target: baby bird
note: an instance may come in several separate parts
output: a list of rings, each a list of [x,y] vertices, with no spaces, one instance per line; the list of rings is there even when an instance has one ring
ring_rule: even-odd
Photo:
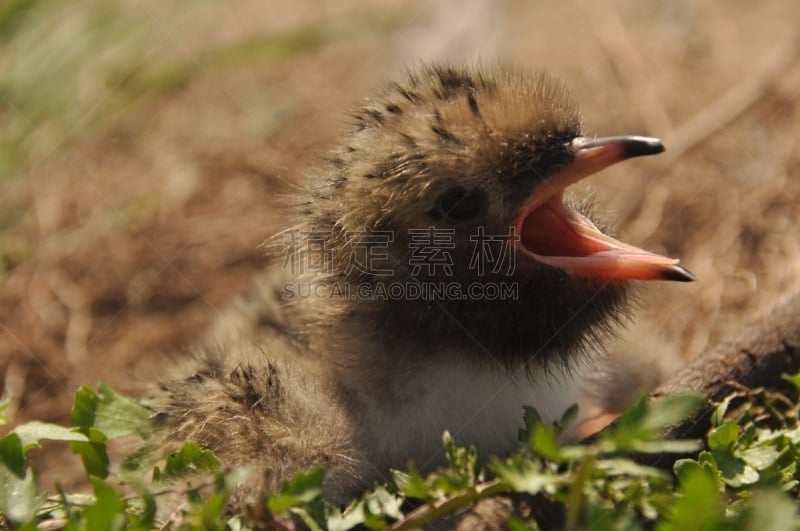
[[[565,194],[566,187],[622,159],[663,152],[660,140],[638,136],[594,137],[584,136],[577,108],[561,84],[543,73],[531,75],[508,68],[432,66],[412,71],[403,83],[392,83],[354,114],[354,127],[309,178],[296,203],[296,225],[266,243],[275,262],[194,359],[184,376],[162,384],[162,408],[157,418],[174,444],[191,438],[212,449],[227,466],[255,465],[264,473],[239,494],[261,496],[295,473],[319,465],[326,467],[326,496],[339,503],[411,461],[424,472],[442,463],[441,434],[448,429],[459,444],[475,444],[482,455],[501,454],[515,449],[524,406],[534,406],[545,419],[556,420],[578,397],[577,366],[588,363],[628,308],[628,285],[635,280],[692,280],[693,276],[676,261],[615,240],[593,214],[590,201]]]

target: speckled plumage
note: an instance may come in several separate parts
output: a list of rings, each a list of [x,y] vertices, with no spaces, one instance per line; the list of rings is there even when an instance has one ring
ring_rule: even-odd
[[[460,443],[476,443],[484,453],[512,451],[524,404],[535,406],[548,418],[557,418],[579,393],[571,371],[591,354],[625,312],[626,283],[585,280],[522,256],[511,278],[520,287],[516,300],[384,300],[287,296],[286,285],[345,290],[349,286],[446,280],[460,286],[509,280],[505,272],[477,274],[469,265],[473,248],[470,237],[480,225],[490,234],[504,234],[530,195],[573,159],[569,141],[581,135],[580,115],[562,85],[545,74],[530,75],[508,68],[431,66],[410,72],[405,83],[391,83],[353,115],[353,126],[338,148],[309,173],[308,185],[297,197],[296,226],[266,243],[276,262],[219,324],[189,370],[162,386],[159,420],[172,443],[194,438],[214,450],[226,465],[254,464],[272,474],[251,484],[251,492],[262,493],[297,471],[319,463],[328,469],[326,489],[339,502],[361,487],[386,478],[389,467],[403,468],[410,458],[425,470],[440,463],[440,433],[449,428]],[[453,267],[448,275],[408,267],[409,229],[432,227],[453,231]],[[371,244],[366,231],[392,232],[371,270],[392,270],[391,278],[348,268],[354,251]],[[459,222],[441,208],[443,194],[454,187],[479,191],[480,212]],[[286,256],[284,243],[290,234],[300,235],[295,256]],[[307,250],[311,234],[327,252],[318,257]],[[578,198],[572,208],[589,215],[588,203]],[[295,257],[303,270],[285,267]]]

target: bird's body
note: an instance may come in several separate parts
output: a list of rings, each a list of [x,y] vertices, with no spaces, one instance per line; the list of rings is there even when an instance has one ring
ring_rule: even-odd
[[[556,420],[580,395],[576,375],[625,311],[629,279],[691,279],[676,262],[614,240],[598,229],[586,201],[563,198],[564,187],[617,161],[663,150],[657,140],[638,137],[583,138],[577,112],[562,86],[545,75],[530,76],[508,69],[429,67],[410,74],[406,84],[394,84],[356,113],[354,129],[312,175],[300,196],[295,226],[267,243],[276,262],[215,332],[184,377],[164,384],[165,405],[159,418],[169,427],[172,441],[195,439],[214,450],[227,465],[255,464],[274,474],[253,488],[262,493],[295,472],[320,464],[328,469],[326,489],[338,501],[412,461],[425,470],[441,463],[441,432],[449,429],[459,443],[474,444],[485,454],[513,451],[524,406],[534,406],[545,419]]]

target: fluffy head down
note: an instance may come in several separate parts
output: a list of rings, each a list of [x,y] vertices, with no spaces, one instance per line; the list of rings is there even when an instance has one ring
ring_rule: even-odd
[[[299,254],[313,247],[325,249],[305,280],[351,294],[353,286],[445,284],[458,287],[455,291],[433,299],[412,300],[402,296],[383,301],[367,297],[330,297],[315,316],[337,326],[349,316],[364,325],[361,331],[426,355],[445,350],[464,352],[467,360],[517,369],[520,365],[562,362],[608,329],[626,295],[623,284],[584,281],[515,253],[511,267],[478,271],[475,264],[478,234],[491,236],[486,249],[495,258],[509,251],[504,240],[527,199],[555,173],[574,159],[570,142],[582,132],[576,106],[561,83],[542,73],[531,75],[505,68],[430,66],[410,73],[404,83],[391,83],[354,114],[354,127],[323,165],[314,172],[300,202],[298,232],[301,237],[313,234],[317,241],[298,244]],[[419,248],[411,232],[445,235],[449,262],[445,268],[416,267],[412,261]],[[509,286],[514,294],[497,301],[466,293],[475,285]],[[353,267],[353,256],[372,256],[369,269]],[[578,201],[577,209],[586,215],[589,204]]]

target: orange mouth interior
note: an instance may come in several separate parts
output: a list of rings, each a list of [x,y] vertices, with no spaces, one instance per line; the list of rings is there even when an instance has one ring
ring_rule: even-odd
[[[519,246],[523,252],[539,262],[562,269],[577,276],[603,280],[671,280],[688,281],[694,279],[693,275],[679,264],[679,260],[655,254],[613,238],[603,233],[586,217],[563,204],[563,192],[558,192],[533,209],[524,211],[517,223],[518,233],[521,237]],[[531,200],[532,205],[540,200]]]

